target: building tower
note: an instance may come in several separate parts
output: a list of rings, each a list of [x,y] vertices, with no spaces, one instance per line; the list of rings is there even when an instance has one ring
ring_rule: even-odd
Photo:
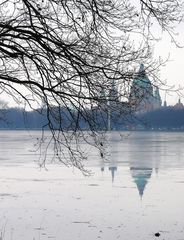
[[[138,72],[133,80],[133,83],[130,90],[129,101],[130,105],[134,111],[139,112],[147,112],[157,108],[161,107],[161,99],[158,87],[157,86],[154,92],[153,87],[153,86],[147,75],[143,64],[141,64]]]
[[[109,91],[109,105],[112,107],[116,107],[119,102],[119,94],[117,88],[117,83],[116,85],[115,80],[112,80],[111,87]]]
[[[174,106],[175,109],[179,110],[184,108],[184,107],[183,103],[182,103],[180,98],[179,97],[178,104],[177,102]]]
[[[153,105],[154,103],[153,108],[154,109],[156,109],[161,107],[162,103],[161,96],[160,95],[158,86],[156,86],[154,93],[154,100]]]
[[[99,92],[99,100],[100,100],[98,104],[100,108],[102,108],[104,111],[107,107],[107,96],[105,95],[107,95],[104,88],[101,88]]]

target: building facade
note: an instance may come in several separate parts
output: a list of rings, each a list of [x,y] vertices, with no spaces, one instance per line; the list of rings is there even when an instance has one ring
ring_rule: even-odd
[[[160,108],[162,103],[158,87],[153,87],[153,86],[147,75],[143,63],[142,65],[141,63],[140,68],[133,81],[133,83],[130,90],[129,101],[130,105],[134,111],[139,112],[147,112]]]

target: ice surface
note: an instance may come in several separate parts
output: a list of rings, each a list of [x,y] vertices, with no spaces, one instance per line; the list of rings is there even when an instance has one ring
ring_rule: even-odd
[[[47,164],[48,172],[44,169],[40,170],[35,162],[39,155],[33,151],[35,139],[39,136],[40,132],[10,131],[0,131],[0,138],[0,224],[0,230],[4,240],[8,239],[17,240],[43,240],[47,239],[70,240],[92,240],[97,239],[112,240],[116,239],[131,240],[155,239],[155,233],[160,232],[160,239],[183,239],[184,233],[184,216],[183,212],[184,192],[184,138],[183,133],[152,132],[112,133],[109,137],[111,142],[104,147],[106,159],[102,159],[98,151],[89,151],[89,159],[86,163],[86,167],[94,173],[89,177],[85,177],[77,170],[54,164]]]

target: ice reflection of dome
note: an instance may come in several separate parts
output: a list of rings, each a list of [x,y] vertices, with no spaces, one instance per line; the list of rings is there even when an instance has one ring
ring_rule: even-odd
[[[117,167],[115,166],[111,166],[110,168],[109,166],[109,171],[111,171],[112,181],[113,182],[114,182],[115,172],[116,170],[117,172]]]
[[[130,171],[135,183],[136,183],[139,193],[139,195],[142,197],[143,196],[145,187],[148,182],[148,181],[151,177],[152,173],[152,168],[137,168],[132,167],[131,166]]]

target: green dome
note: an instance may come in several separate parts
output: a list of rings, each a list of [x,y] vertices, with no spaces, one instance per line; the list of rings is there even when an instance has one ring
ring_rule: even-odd
[[[130,94],[130,102],[132,99],[132,101],[136,100],[147,99],[153,96],[153,88],[152,84],[149,79],[145,71],[144,65],[142,64],[141,63],[140,68],[133,81],[133,83],[131,87]]]
[[[137,85],[135,86],[140,87],[146,89],[149,87],[150,89],[150,85],[152,88],[152,85],[147,75],[146,74],[144,67],[143,63],[142,65],[141,63],[139,71],[133,81],[133,85]]]

